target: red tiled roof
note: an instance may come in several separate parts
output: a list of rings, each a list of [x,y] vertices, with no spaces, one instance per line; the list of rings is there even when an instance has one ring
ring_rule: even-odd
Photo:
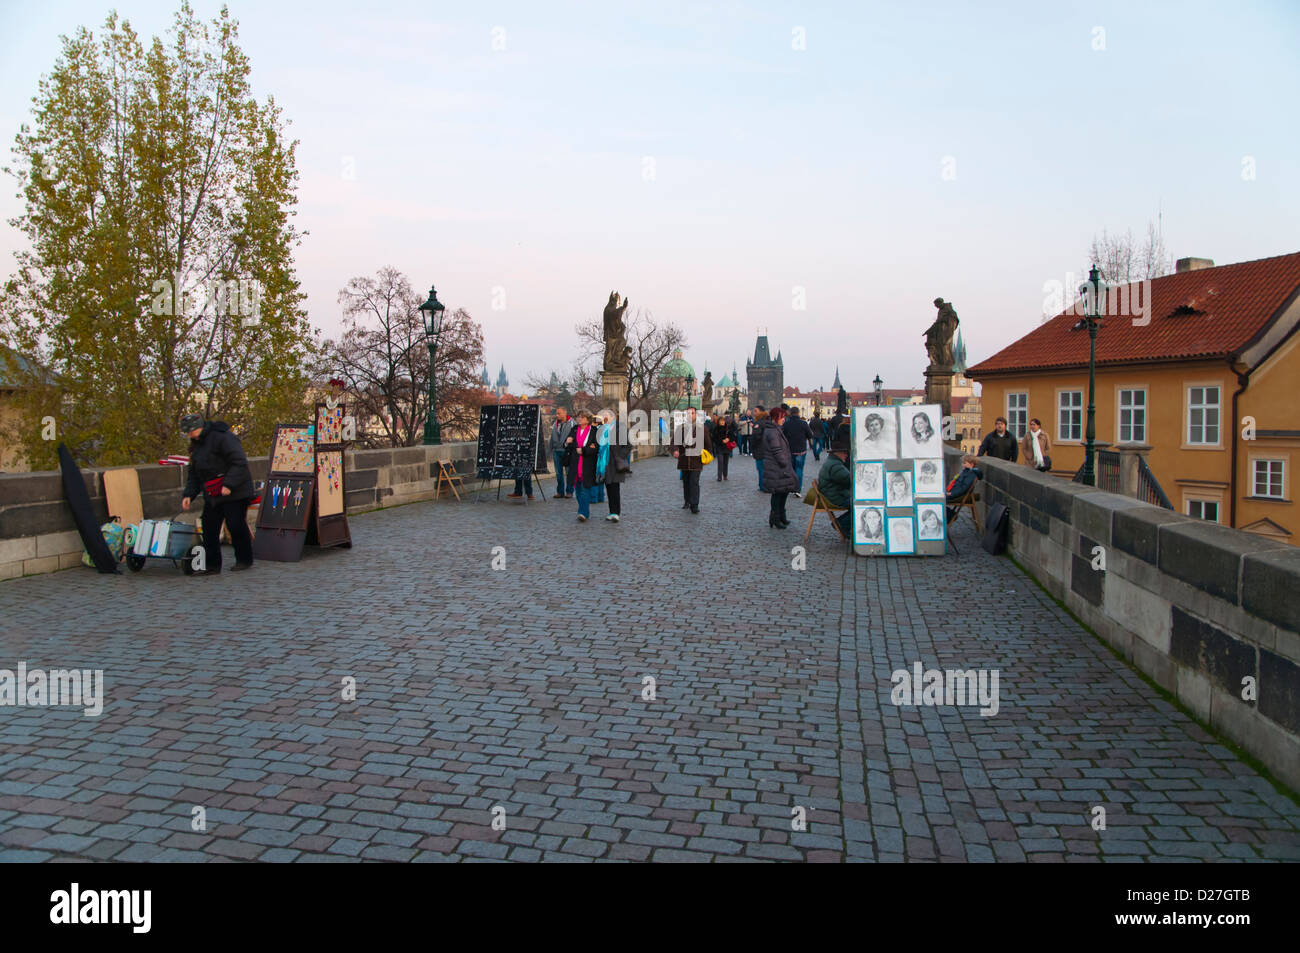
[[[1139,283],[1128,286],[1133,312],[1146,305],[1147,325],[1137,326],[1129,314],[1117,314],[1122,296],[1111,294],[1108,301],[1111,317],[1103,316],[1097,339],[1097,365],[1222,358],[1238,352],[1258,335],[1300,287],[1300,252],[1287,255],[1163,276],[1150,281],[1150,302],[1143,301]],[[1073,330],[1082,314],[1071,309],[1053,318],[989,358],[969,368],[967,376],[973,378],[1022,370],[1088,366],[1089,338],[1085,329]]]

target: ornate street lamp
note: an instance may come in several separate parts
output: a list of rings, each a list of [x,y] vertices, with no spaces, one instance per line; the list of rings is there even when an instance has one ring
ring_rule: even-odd
[[[1085,306],[1084,317],[1075,327],[1086,326],[1089,333],[1090,345],[1088,399],[1086,431],[1085,458],[1081,481],[1085,485],[1096,486],[1095,459],[1095,377],[1096,343],[1101,316],[1101,301],[1106,292],[1106,287],[1094,263],[1090,269],[1088,281],[1078,287]]]
[[[873,383],[877,406],[882,406],[883,394],[883,382],[878,373],[873,381]]]
[[[692,405],[694,379],[693,375],[688,375],[686,378],[686,408],[689,409]]]
[[[429,350],[430,367],[429,386],[429,407],[423,442],[426,446],[442,444],[440,426],[436,417],[436,386],[435,363],[438,340],[442,332],[445,312],[445,306],[436,299],[436,290],[432,285],[428,300],[419,307],[424,323],[426,344]]]

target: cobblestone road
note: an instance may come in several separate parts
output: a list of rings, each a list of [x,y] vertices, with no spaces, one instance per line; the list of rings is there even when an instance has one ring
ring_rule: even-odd
[[[0,583],[0,668],[103,668],[107,703],[97,719],[70,708],[0,707],[0,860],[109,859],[132,861],[539,860],[1300,860],[1300,810],[1113,657],[1007,560],[985,555],[968,528],[957,534],[962,556],[872,561],[847,557],[823,521],[809,541],[806,572],[790,568],[809,509],[792,499],[790,530],[770,530],[750,460],[737,461],[730,482],[704,481],[700,516],[681,509],[676,474],[663,459],[640,463],[625,490],[625,521],[577,523],[573,501],[416,504],[353,518],[354,550],[311,552],[298,564],[260,563],[253,573],[192,580],[153,564],[140,575],[114,578],[79,570]],[[918,663],[939,668],[998,670],[1000,710],[983,718],[975,707],[898,707],[890,702],[891,672]],[[1106,808],[1106,830],[1092,829],[1093,807]],[[505,546],[506,569],[490,568],[495,546]],[[344,678],[356,678],[356,700],[342,699]],[[191,829],[195,808],[205,809],[206,831]],[[806,811],[807,830],[793,830],[795,808]],[[643,699],[644,677],[655,678],[655,699]]]

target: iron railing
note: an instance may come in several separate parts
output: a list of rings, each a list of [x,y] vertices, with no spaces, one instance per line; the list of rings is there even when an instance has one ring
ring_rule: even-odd
[[[1145,458],[1139,457],[1138,466],[1138,475],[1137,498],[1143,501],[1173,510],[1173,505],[1161,487],[1147,463]]]

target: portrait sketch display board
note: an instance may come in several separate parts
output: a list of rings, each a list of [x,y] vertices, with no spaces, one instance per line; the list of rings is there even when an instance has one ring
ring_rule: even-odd
[[[914,496],[918,498],[944,496],[943,473],[943,459],[924,459],[914,461],[914,478],[913,482]]]
[[[915,551],[914,522],[911,516],[902,517],[890,516],[886,520],[887,532],[886,552],[891,555],[913,554]]]
[[[911,469],[903,470],[892,470],[886,474],[886,505],[890,507],[911,507],[913,503],[913,494],[912,485],[913,475]]]
[[[857,407],[851,409],[854,460],[872,461],[894,460],[898,458],[898,407]]]
[[[864,461],[855,463],[853,468],[854,480],[854,501],[871,502],[884,501],[884,480],[883,461]]]
[[[947,548],[944,497],[944,469],[940,409],[938,405],[905,405],[882,407],[852,407],[853,543],[854,553],[865,556],[944,555]]]
[[[941,460],[943,455],[942,432],[942,411],[940,405],[907,405],[898,408],[899,418],[900,458],[905,459],[928,458]]]
[[[865,546],[882,547],[884,543],[884,530],[885,510],[883,506],[861,505],[854,505],[854,528],[856,545]]]
[[[918,503],[917,508],[917,542],[944,542],[946,529],[946,508],[944,503]]]

